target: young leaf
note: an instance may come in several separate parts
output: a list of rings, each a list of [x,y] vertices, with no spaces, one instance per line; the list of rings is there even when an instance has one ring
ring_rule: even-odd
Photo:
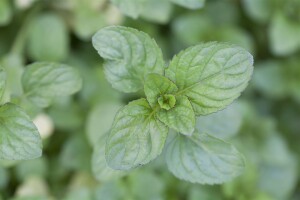
[[[241,113],[237,104],[232,104],[223,110],[217,112],[206,116],[201,116],[197,118],[196,123],[196,128],[200,131],[198,132],[203,132],[215,137],[222,139],[226,139],[230,138],[236,134],[237,134],[242,124],[242,118]]]
[[[161,122],[155,118],[155,111],[152,110],[146,99],[140,99],[130,103],[122,109],[117,114],[107,141],[106,148],[106,160],[109,167],[119,170],[126,170],[148,163],[160,154],[164,145],[168,132],[168,128]]]
[[[35,18],[32,23],[30,28],[28,46],[28,52],[31,58],[37,61],[60,61],[66,58],[68,54],[69,49],[69,38],[68,31],[63,21],[58,15],[50,13],[44,13]]]
[[[157,74],[149,74],[145,80],[144,91],[148,101],[152,108],[158,104],[158,98],[165,94],[174,94],[178,89],[176,85],[171,81],[165,77],[161,75]]]
[[[158,119],[164,123],[169,127],[185,135],[190,135],[193,133],[195,126],[195,115],[191,104],[187,97],[183,96],[179,96],[181,97],[176,97],[176,103],[174,107],[168,110],[167,110],[163,108],[158,111],[157,114]]]
[[[10,103],[8,103],[0,107],[0,159],[9,160],[22,160],[33,159],[41,156],[42,152],[42,142],[39,134],[37,129],[23,110],[17,106]]]
[[[26,96],[31,102],[40,107],[46,107],[50,105],[53,99],[57,96],[64,96],[73,94],[80,90],[82,83],[81,77],[77,71],[71,67],[63,64],[50,63],[44,62],[37,62],[26,67],[26,69],[22,77],[22,81],[24,90]]]
[[[143,87],[144,80],[149,73],[164,74],[164,62],[161,50],[157,45],[154,40],[150,38],[147,34],[138,31],[134,29],[120,26],[112,26],[101,29],[93,37],[93,46],[105,60],[105,64],[104,65],[106,77],[113,87],[121,91],[129,93],[130,92],[136,92]]]
[[[1,106],[3,96],[5,92],[6,82],[6,73],[1,67],[0,69],[0,104]]]
[[[100,181],[105,181],[117,178],[125,175],[126,173],[123,171],[116,170],[112,169],[108,166],[106,161],[105,158],[105,147],[106,137],[104,137],[97,141],[97,145],[94,146],[94,149],[92,157],[92,170],[95,177]]]
[[[210,42],[191,47],[181,52],[176,56],[173,59],[166,71],[166,76],[176,84],[179,90],[176,94],[186,95],[192,103],[196,115],[206,115],[224,108],[236,99],[246,87],[251,77],[253,69],[253,58],[250,53],[239,47],[224,43]]]
[[[205,2],[205,0],[169,0],[172,2],[184,7],[191,9],[198,9],[203,7]]]
[[[166,152],[166,159],[169,170],[177,177],[181,179],[195,183],[208,184],[219,184],[228,181],[241,174],[244,168],[244,161],[242,155],[232,145],[221,140],[213,137],[204,133],[196,132],[190,137],[178,134],[168,146]]]

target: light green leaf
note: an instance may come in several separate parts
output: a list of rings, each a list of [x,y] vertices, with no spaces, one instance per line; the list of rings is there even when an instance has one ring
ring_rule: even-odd
[[[67,57],[69,49],[69,37],[67,28],[62,19],[57,14],[49,13],[43,13],[35,18],[32,22],[29,33],[28,50],[29,56],[33,59],[37,61],[62,61]]]
[[[276,1],[270,0],[243,0],[242,3],[243,7],[248,15],[250,17],[258,22],[265,23],[271,18],[273,9],[275,8],[274,6],[274,2]]]
[[[162,151],[168,132],[168,128],[161,122],[155,118],[155,111],[152,110],[146,99],[138,99],[140,100],[133,101],[119,111],[115,118],[111,131],[107,140],[106,149],[106,160],[109,167],[119,170],[127,170],[147,163],[156,158]]]
[[[23,87],[26,96],[31,102],[40,107],[45,107],[49,106],[55,97],[60,96],[64,96],[71,95],[75,93],[81,89],[82,85],[82,80],[78,72],[73,68],[69,66],[62,64],[51,63],[43,62],[38,62],[27,66],[22,78]]]
[[[141,12],[141,16],[142,18],[152,22],[161,23],[163,24],[168,22],[171,16],[172,10],[172,5],[169,0],[146,0],[144,3],[143,8]]]
[[[161,97],[165,94],[174,94],[178,89],[176,85],[171,81],[165,77],[161,75],[157,74],[149,74],[146,79],[145,81],[144,90],[145,94],[150,105],[154,108],[158,103],[159,96],[160,97]]]
[[[225,43],[210,42],[191,47],[181,52],[176,56],[173,59],[166,71],[166,77],[167,77],[176,84],[179,89],[176,95],[186,95],[192,103],[196,115],[206,115],[224,108],[235,100],[247,86],[252,74],[253,68],[253,58],[250,53],[239,47]]]
[[[107,27],[100,30],[93,36],[93,43],[94,47],[105,61],[104,65],[106,77],[113,87],[121,91],[129,93],[130,92],[136,92],[142,88],[144,83],[144,80],[149,73],[164,74],[164,62],[160,48],[157,45],[154,40],[144,33],[131,28],[116,26],[110,26],[112,27]]]
[[[271,49],[274,54],[281,56],[285,56],[290,54],[293,53],[300,48],[300,28],[299,24],[291,20],[290,20],[285,16],[280,13],[276,13],[276,14],[272,19],[271,26],[270,24],[269,34]]]
[[[0,69],[0,104],[4,103],[3,102],[2,99],[5,92],[6,84],[6,80],[7,76],[5,71],[1,68]]]
[[[238,133],[242,124],[242,117],[241,113],[237,104],[233,104],[222,110],[212,114],[205,116],[201,116],[197,118],[196,123],[196,128],[200,131],[198,132],[203,132],[208,134],[214,137],[222,139],[228,139],[232,137]]]
[[[169,0],[172,2],[184,7],[191,9],[198,9],[203,7],[205,3],[205,0]]]
[[[209,184],[220,184],[229,181],[243,172],[244,166],[244,161],[242,155],[238,152],[234,146],[221,140],[208,135],[204,133],[198,133],[197,131],[190,137],[179,134],[175,137],[173,141],[168,145],[166,153],[166,159],[169,170],[178,178],[194,183]]]
[[[37,129],[23,110],[17,106],[10,103],[8,103],[0,107],[0,159],[9,160],[22,160],[33,159],[41,156],[42,152],[42,142],[39,134]]]
[[[88,117],[87,122],[87,134],[89,141],[93,146],[98,145],[96,146],[100,145],[98,143],[99,139],[101,139],[106,138],[106,137],[110,130],[116,114],[119,109],[121,108],[122,104],[119,102],[108,102],[104,103],[101,103],[94,107]]]
[[[94,175],[98,181],[105,181],[115,179],[125,175],[127,174],[124,171],[116,170],[113,169],[108,166],[105,157],[105,149],[106,137],[100,138],[102,139],[97,140],[97,144],[95,145],[92,157],[92,170]]]
[[[167,125],[168,127],[173,129],[185,135],[190,135],[193,133],[195,126],[195,114],[194,112],[191,104],[187,97],[183,96],[180,96],[176,97],[176,103],[174,107],[168,110],[167,110],[163,108],[158,111],[157,114],[158,119]]]
[[[7,0],[1,0],[0,3],[0,26],[8,24],[10,22],[12,15],[12,11],[10,6],[10,2]]]
[[[136,19],[136,18],[140,17],[139,16],[142,12],[145,1],[148,1],[146,0],[111,0],[112,3],[116,6],[126,15]]]
[[[288,85],[286,80],[284,71],[288,71],[288,69],[287,68],[276,61],[267,61],[260,63],[257,65],[253,75],[253,84],[255,87],[257,89],[264,95],[268,96],[272,98],[281,98],[286,96],[288,91]]]

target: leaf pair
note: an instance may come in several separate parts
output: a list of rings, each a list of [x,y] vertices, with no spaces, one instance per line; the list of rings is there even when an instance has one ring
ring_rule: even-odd
[[[196,154],[201,154],[209,160],[214,159],[208,165],[206,160],[193,160],[194,164],[187,158],[187,165],[198,165],[200,161],[205,170],[215,164],[222,164],[221,160],[232,164],[224,171],[220,172],[218,167],[211,170],[215,173],[230,173],[232,178],[240,173],[242,158],[234,147],[216,138],[198,132],[195,128],[196,116],[209,114],[225,108],[237,98],[247,85],[253,70],[253,57],[242,48],[227,44],[214,42],[197,45],[184,50],[174,57],[169,66],[165,68],[161,51],[153,40],[146,34],[130,28],[114,26],[104,28],[97,32],[93,38],[93,45],[98,52],[105,60],[104,66],[107,78],[116,89],[125,92],[135,92],[143,88],[145,93],[146,97],[129,103],[117,113],[106,143],[106,160],[109,167],[118,170],[128,170],[147,163],[154,159],[162,152],[170,127],[183,135],[175,140],[184,140],[184,143],[175,142],[177,147],[167,151],[171,154],[177,154],[175,149],[181,149],[182,143],[192,144],[182,148],[182,152],[190,157],[189,148],[193,148]],[[219,183],[229,179],[230,175],[217,179],[218,175],[210,180],[201,174],[194,179],[182,170],[183,175],[170,167],[172,163],[188,171],[202,174],[200,166],[189,169],[183,166],[184,162],[178,154],[178,159],[173,159],[177,157],[168,156],[167,161],[172,172],[178,177],[195,182]],[[220,151],[208,142],[220,144]],[[203,146],[207,138],[209,148]],[[222,155],[223,150],[228,153],[228,157]]]
[[[8,99],[3,99],[1,98],[4,94],[9,96],[11,91],[6,87],[7,77],[6,70],[0,70],[0,96],[1,102],[6,104],[0,106],[0,159],[11,160],[21,160],[37,158],[42,155],[42,142],[38,131],[28,115],[17,105],[10,103],[6,103]],[[54,98],[58,96],[73,94],[78,91],[81,87],[82,82],[78,72],[71,67],[58,64],[41,62],[32,64],[26,67],[25,71],[22,76],[22,83],[24,91],[24,96],[35,105],[39,107],[45,107],[49,106]]]

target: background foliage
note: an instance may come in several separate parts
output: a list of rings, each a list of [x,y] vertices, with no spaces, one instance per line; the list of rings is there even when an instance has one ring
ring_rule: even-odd
[[[12,101],[19,104],[27,113],[38,128],[43,142],[43,156],[34,160],[22,161],[13,161],[0,157],[0,199],[22,199],[111,200],[157,200],[161,199],[180,200],[224,200],[296,200],[300,198],[299,172],[300,150],[299,144],[300,130],[300,0],[208,0],[204,1],[162,0],[145,1],[141,0],[114,0],[110,2],[105,0],[0,0],[0,62],[6,73],[6,83],[12,94]],[[204,130],[209,134],[204,137],[216,136],[232,143],[245,156],[246,168],[243,174],[232,181],[221,185],[210,186],[190,183],[175,178],[168,170],[163,158],[167,151],[151,164],[128,173],[121,172],[117,174],[102,170],[105,138],[118,109],[130,101],[142,97],[142,93],[124,94],[113,89],[104,77],[103,62],[92,47],[91,38],[96,31],[103,27],[114,24],[132,27],[147,33],[154,38],[162,49],[165,60],[169,61],[177,53],[188,46],[208,41],[218,41],[234,43],[248,50],[254,57],[255,62],[254,75],[248,87],[241,97],[225,110],[198,119],[199,130]],[[41,79],[33,80],[25,74],[35,73],[34,66],[28,65],[36,61],[47,62],[60,62],[70,66],[77,70],[83,79],[82,89],[71,97],[60,94],[73,94],[79,87],[80,83],[72,84],[73,90],[61,91],[57,98],[48,95],[47,91],[66,87],[54,85],[49,88],[42,88],[43,84],[34,86],[42,91],[28,101],[17,97],[33,82]],[[1,101],[5,101],[7,95],[4,91]],[[0,69],[1,81],[5,77]],[[53,73],[59,73],[54,66]]]

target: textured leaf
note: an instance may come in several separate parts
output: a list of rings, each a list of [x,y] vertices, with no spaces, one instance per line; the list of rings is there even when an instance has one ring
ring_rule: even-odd
[[[155,74],[149,74],[146,79],[145,81],[144,90],[145,93],[148,101],[152,108],[158,104],[158,98],[163,95],[166,94],[174,94],[178,89],[176,85],[171,81],[165,77],[161,75]]]
[[[157,112],[157,116],[159,120],[166,124],[168,127],[173,129],[185,135],[190,135],[193,133],[195,126],[195,115],[191,104],[187,97],[183,96],[179,97],[176,97],[176,104],[174,107],[169,110],[161,109]]]
[[[223,109],[237,98],[246,87],[251,77],[253,69],[253,58],[250,53],[241,48],[234,45],[230,45],[225,43],[219,43],[214,42],[210,43],[205,43],[191,47],[181,52],[176,56],[173,59],[166,71],[166,76],[176,84],[179,90],[176,94],[186,95],[192,103],[196,115],[205,115]]]
[[[119,170],[126,170],[148,163],[160,154],[164,145],[168,132],[168,128],[161,122],[155,119],[154,112],[150,107],[146,99],[140,99],[130,103],[122,109],[117,114],[107,141],[106,148],[106,159],[109,167]]]
[[[233,104],[223,110],[211,114],[206,116],[201,116],[197,118],[196,122],[196,126],[199,131],[199,132],[203,132],[215,137],[222,139],[226,139],[230,138],[236,134],[237,134],[242,124],[242,117],[241,113],[237,104]]]
[[[154,40],[144,33],[131,28],[116,26],[112,26],[101,29],[93,37],[93,43],[94,47],[105,60],[105,64],[104,65],[106,77],[113,87],[124,92],[135,92],[142,88],[144,83],[144,80],[149,73],[164,74],[164,63],[161,50],[157,45]]]
[[[24,91],[27,98],[32,102],[38,106],[42,107],[46,107],[50,105],[53,99],[57,96],[64,96],[73,94],[80,90],[82,86],[82,82],[81,78],[79,74],[76,70],[69,66],[61,64],[42,62],[38,62],[27,66],[27,67],[23,75],[22,80]]]
[[[173,141],[168,145],[166,153],[166,159],[169,170],[177,177],[181,179],[195,183],[208,184],[219,184],[228,181],[241,174],[244,168],[244,161],[242,156],[232,145],[204,133],[196,132],[190,137],[179,134],[175,137]]]
[[[41,156],[42,152],[42,142],[39,134],[37,129],[31,121],[25,112],[15,105],[10,103],[8,103],[0,107],[0,159],[9,160],[22,160],[33,159]]]
[[[106,137],[104,137],[97,141],[97,145],[95,145],[92,157],[92,170],[95,177],[100,181],[105,181],[114,179],[122,176],[126,174],[124,171],[115,170],[110,168],[107,164],[105,157],[105,149]]]
[[[205,2],[205,0],[169,0],[172,2],[184,7],[191,9],[198,9],[203,7]]]
[[[291,20],[290,20],[285,16],[279,13],[277,13],[273,18],[270,27],[269,34],[271,49],[274,54],[283,56],[286,55],[293,53],[300,48],[300,29],[299,24]]]
[[[5,92],[6,82],[6,78],[7,76],[5,71],[1,68],[0,69],[0,104],[3,103],[2,100],[3,96]]]
[[[69,49],[69,40],[68,31],[62,19],[58,15],[50,13],[43,13],[34,19],[31,25],[29,34],[28,49],[29,54],[34,60],[39,61],[60,61],[66,58],[68,54]]]

